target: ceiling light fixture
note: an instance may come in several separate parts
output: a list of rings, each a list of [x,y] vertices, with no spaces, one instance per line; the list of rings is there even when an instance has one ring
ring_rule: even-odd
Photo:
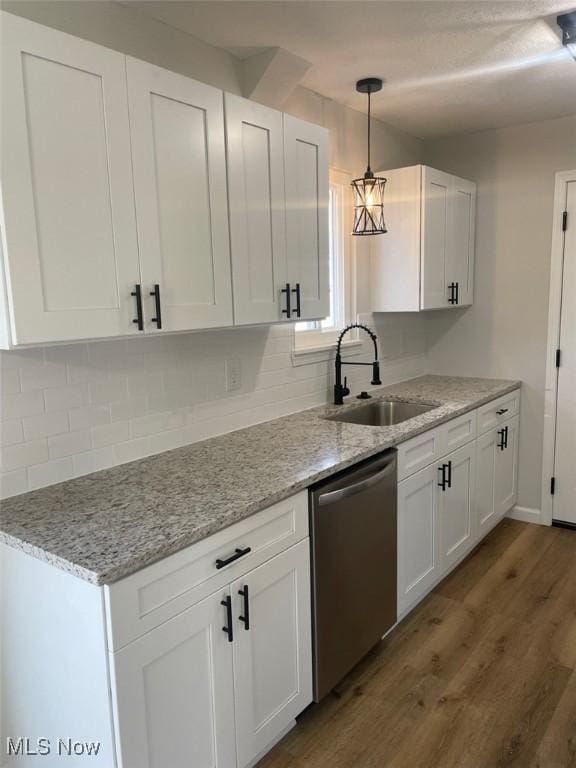
[[[367,147],[368,159],[366,172],[362,178],[355,179],[351,182],[354,192],[354,214],[353,235],[373,235],[386,233],[387,231],[384,219],[383,207],[384,189],[386,182],[385,178],[375,177],[370,167],[371,111],[371,94],[382,90],[383,80],[372,77],[359,80],[356,84],[356,89],[359,93],[368,94],[368,120]]]
[[[576,11],[567,13],[557,16],[557,22],[562,31],[562,43],[576,60]]]

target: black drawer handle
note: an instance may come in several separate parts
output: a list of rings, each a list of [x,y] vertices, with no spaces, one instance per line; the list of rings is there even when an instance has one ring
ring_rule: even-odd
[[[508,408],[504,408],[497,411],[496,412],[497,415],[500,416],[508,412],[509,409]]]
[[[296,288],[292,289],[292,293],[296,293],[296,308],[291,310],[294,315],[295,313],[298,318],[302,317],[301,316],[301,300],[300,283],[296,283]]]
[[[156,316],[151,319],[151,321],[157,324],[157,328],[162,329],[161,307],[160,292],[160,288],[158,284],[155,284],[153,291],[150,292],[150,296],[153,296],[155,300],[155,312]]]
[[[497,443],[497,447],[502,451],[506,448],[506,428],[501,429],[503,430],[498,430],[497,434],[500,436],[501,442]]]
[[[250,552],[252,548],[248,547],[244,549],[236,548],[235,553],[226,559],[217,559],[215,565],[216,569],[220,569],[226,566],[242,557]]]
[[[443,490],[441,491],[445,491],[447,486],[447,481],[446,474],[447,464],[442,464],[438,469],[441,474],[441,478],[439,484],[438,482],[438,486]]]
[[[142,300],[141,287],[140,283],[135,285],[135,290],[131,292],[131,296],[135,297],[136,301],[136,307],[137,317],[133,321],[134,324],[137,324],[138,330],[141,331],[144,329],[143,319]]]
[[[286,283],[285,286],[281,291],[282,294],[286,294],[286,309],[281,309],[281,314],[285,314],[289,320],[291,316],[291,288],[289,283]]]
[[[221,601],[221,605],[226,608],[226,626],[222,627],[222,631],[223,631],[227,634],[229,642],[233,642],[233,630],[232,607],[232,603],[231,598],[228,594],[225,599]]]
[[[244,623],[244,630],[250,630],[249,605],[249,589],[247,584],[241,589],[239,590],[238,594],[243,597],[244,604],[243,613],[244,615],[238,617],[240,621]]]

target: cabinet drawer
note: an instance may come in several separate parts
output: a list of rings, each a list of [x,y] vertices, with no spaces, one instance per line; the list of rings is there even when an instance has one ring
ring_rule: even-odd
[[[436,428],[423,433],[399,445],[397,449],[398,455],[397,467],[398,475],[398,482],[420,470],[439,458],[442,454],[442,436],[440,428]]]
[[[457,449],[475,439],[477,435],[477,411],[471,411],[444,424],[439,427],[441,448],[442,456]]]
[[[171,618],[275,555],[308,536],[308,493],[304,491],[221,531],[124,579],[105,588],[109,643],[110,650],[116,650]],[[217,566],[217,560],[226,561],[238,551],[249,548],[249,552],[228,564]]]
[[[520,389],[513,392],[488,403],[478,409],[478,435],[482,434],[494,428],[504,421],[514,416],[519,412],[520,404]]]

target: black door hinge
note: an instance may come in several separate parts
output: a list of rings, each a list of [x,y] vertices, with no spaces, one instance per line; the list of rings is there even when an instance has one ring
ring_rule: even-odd
[[[555,477],[552,477],[550,483],[550,494],[553,495],[555,494]]]
[[[559,349],[556,350],[555,360],[555,364],[557,368],[559,368],[561,363],[561,350]]]
[[[568,211],[564,211],[563,213],[562,222],[562,231],[566,231],[567,229],[568,215]]]

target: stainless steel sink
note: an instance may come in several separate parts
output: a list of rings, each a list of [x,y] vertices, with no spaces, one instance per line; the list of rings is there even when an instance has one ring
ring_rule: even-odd
[[[330,418],[330,420],[369,426],[388,426],[395,425],[434,409],[436,405],[398,401],[378,401],[351,409]]]

